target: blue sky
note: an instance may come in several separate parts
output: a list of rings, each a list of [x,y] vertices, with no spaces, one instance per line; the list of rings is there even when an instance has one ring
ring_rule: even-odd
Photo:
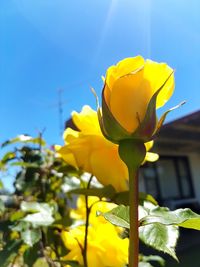
[[[59,128],[58,105],[58,89],[62,89],[63,109],[63,120],[68,118],[72,110],[80,110],[84,104],[88,104],[95,108],[95,100],[90,90],[92,85],[100,96],[102,85],[101,75],[105,74],[107,67],[126,57],[135,56],[139,54],[156,61],[165,61],[172,67],[176,69],[176,90],[170,102],[165,106],[164,110],[175,105],[183,100],[187,101],[186,105],[170,114],[168,121],[199,109],[200,103],[199,89],[200,81],[200,18],[199,14],[200,6],[200,0],[168,0],[164,1],[156,0],[142,0],[138,1],[128,0],[22,0],[1,0],[0,5],[0,112],[1,116],[0,131],[0,142],[20,134],[27,133],[35,136],[41,130],[46,129],[44,136],[49,144],[62,144]]]
[[[1,106],[0,104],[1,122],[0,127],[1,141],[21,133],[38,134],[36,133],[46,127],[45,136],[49,143],[60,143],[58,109],[57,105],[59,88],[63,89],[63,119],[68,117],[73,109],[80,110],[82,105],[89,104],[95,107],[95,101],[90,89],[92,85],[100,96],[102,85],[101,77],[105,72],[106,68],[123,58],[139,54],[157,61],[165,61],[176,70],[176,90],[168,106],[172,106],[183,100],[187,100],[187,104],[179,110],[170,115],[169,120],[199,109],[200,98],[198,93],[200,81],[200,55],[199,51],[200,43],[200,1],[178,0],[174,1],[146,0],[136,1],[130,0],[103,0],[99,1],[87,0],[1,0],[0,7],[0,84],[1,88],[0,92]]]

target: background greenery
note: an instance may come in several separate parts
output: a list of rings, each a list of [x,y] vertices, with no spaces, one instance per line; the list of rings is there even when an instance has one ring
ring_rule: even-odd
[[[62,242],[61,235],[62,230],[68,229],[72,225],[73,221],[70,215],[70,208],[75,205],[75,199],[80,195],[91,196],[95,196],[110,202],[118,204],[116,208],[100,215],[105,217],[110,223],[124,228],[123,238],[127,236],[129,232],[128,191],[119,193],[111,186],[103,186],[94,181],[88,189],[89,179],[81,170],[76,170],[61,160],[58,156],[53,148],[47,146],[41,135],[35,138],[25,135],[20,135],[3,143],[1,146],[3,153],[0,162],[0,173],[2,178],[11,175],[15,177],[14,187],[15,191],[11,194],[7,193],[3,188],[3,182],[0,183],[1,188],[0,203],[0,267],[7,267],[20,266],[41,267],[63,267],[69,264],[73,267],[80,266],[75,262],[67,262],[62,259],[69,251],[67,250]],[[165,208],[159,207],[155,199],[151,196],[140,192],[139,197],[140,209],[145,215],[140,221],[140,238],[145,246],[154,248],[154,256],[148,256],[140,255],[140,267],[160,266],[164,266],[164,262],[160,256],[156,256],[156,250],[166,253],[176,259],[175,247],[178,237],[179,227],[200,229],[200,216],[188,209],[184,210],[180,209],[172,212]],[[196,263],[198,264],[198,246],[188,248],[188,249],[182,252],[178,250],[178,256],[180,260],[180,266],[173,260],[167,257],[166,267],[189,266],[193,262],[193,267],[200,267]],[[187,242],[187,238],[181,242]]]

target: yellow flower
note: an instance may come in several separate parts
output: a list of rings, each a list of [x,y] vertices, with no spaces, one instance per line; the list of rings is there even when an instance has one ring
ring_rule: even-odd
[[[117,205],[113,203],[104,201],[104,199],[102,200],[101,201],[98,197],[90,196],[88,198],[88,207],[92,208],[90,209],[89,224],[94,226],[100,223],[108,223],[106,219],[102,216],[97,216],[97,212],[101,212],[104,213],[109,211],[115,208]],[[86,217],[86,207],[85,200],[84,196],[79,196],[77,200],[77,209],[72,209],[70,213],[71,218],[78,220],[85,221]],[[119,229],[115,227],[115,228],[119,233]]]
[[[106,223],[102,224],[100,223],[94,227],[92,226],[88,226],[87,247],[87,253],[88,267],[108,267],[106,266],[115,267],[123,267],[128,261],[128,238],[121,239],[112,224]],[[62,231],[61,236],[62,239],[66,248],[71,251],[62,259],[65,260],[72,260],[77,261],[81,264],[83,264],[82,249],[84,244],[85,226],[80,226],[69,230],[70,231]]]
[[[110,184],[118,191],[122,191],[127,190],[128,175],[128,171],[126,166],[119,156],[118,151],[118,145],[114,144],[106,139],[103,135],[100,128],[96,111],[85,105],[80,113],[74,112],[72,114],[72,118],[73,122],[79,131],[76,131],[70,128],[67,128],[64,133],[65,146],[61,147],[56,145],[56,149],[59,155],[69,164],[86,172],[93,174],[98,180],[98,181],[104,185],[108,185]],[[158,155],[153,153],[149,154],[147,151],[146,158],[149,161],[154,161],[158,159]],[[148,151],[154,143],[150,142],[145,145]]]
[[[119,235],[122,233],[122,228],[115,226],[111,224],[102,216],[97,216],[97,212],[106,212],[116,207],[116,204],[111,203],[102,201],[97,197],[88,196],[88,207],[90,207],[89,223],[87,241],[87,251],[88,267],[108,267],[106,266],[115,267],[113,266],[120,267],[124,266],[127,262],[128,254],[128,238],[122,240]],[[81,225],[61,232],[61,237],[66,248],[71,251],[62,259],[65,260],[72,260],[77,261],[81,264],[83,264],[82,250],[84,245],[85,230],[85,226]],[[74,219],[79,220],[79,225],[83,221],[85,221],[86,214],[85,201],[83,196],[80,196],[77,200],[77,209],[72,209],[70,216]],[[77,226],[78,221],[76,221]],[[114,254],[116,256],[113,258]]]
[[[149,60],[145,60],[140,56],[132,58],[127,58],[119,62],[116,66],[112,66],[107,70],[104,87],[102,94],[102,119],[100,120],[105,136],[107,135],[111,140],[117,143],[122,139],[131,138],[131,136],[136,139],[140,139],[145,142],[150,141],[158,126],[155,110],[165,104],[172,95],[174,88],[174,80],[173,71],[166,63],[159,63]]]

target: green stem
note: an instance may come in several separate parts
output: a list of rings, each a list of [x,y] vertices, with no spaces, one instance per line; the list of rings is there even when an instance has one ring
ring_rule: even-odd
[[[129,212],[130,222],[129,241],[129,267],[138,267],[139,243],[138,221],[138,171],[130,170],[129,168]]]
[[[83,256],[84,266],[87,267],[88,267],[87,260],[87,238],[88,232],[89,220],[90,208],[88,206],[88,196],[85,196],[86,212],[85,230],[84,243]]]
[[[84,242],[83,253],[83,257],[84,267],[88,267],[87,258],[87,239],[88,233],[89,221],[89,217],[91,208],[88,205],[88,197],[89,196],[85,195],[85,201],[86,213],[85,230]],[[90,187],[91,182],[93,177],[93,175],[91,175],[86,188],[89,189]]]
[[[139,244],[138,221],[138,193],[139,195],[138,188],[138,172],[139,168],[145,157],[146,149],[143,142],[136,140],[127,139],[120,141],[119,146],[119,154],[121,158],[127,166],[129,174],[129,206],[130,214],[129,212],[130,219],[129,217],[130,222],[129,241],[129,267],[138,267],[139,255]]]

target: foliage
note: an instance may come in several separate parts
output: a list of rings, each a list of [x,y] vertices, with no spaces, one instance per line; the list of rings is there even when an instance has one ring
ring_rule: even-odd
[[[4,203],[0,200],[0,245],[1,243],[0,260],[1,266],[8,266],[10,262],[31,266],[40,258],[50,266],[55,266],[54,261],[60,260],[60,258],[66,251],[59,236],[62,228],[71,224],[68,205],[72,195],[65,194],[62,187],[66,186],[71,183],[71,177],[79,177],[81,173],[63,163],[63,161],[56,157],[53,149],[47,148],[45,142],[41,137],[35,138],[25,135],[21,135],[2,144],[2,148],[7,150],[1,159],[0,164],[1,175],[5,177],[11,172],[15,175],[14,186],[14,193],[7,196],[9,200]]]
[[[42,137],[34,138],[22,135],[2,143],[2,148],[5,152],[0,161],[0,171],[2,176],[8,176],[11,171],[15,175],[14,192],[8,195],[9,201],[0,200],[0,266],[5,267],[11,266],[44,266],[58,267],[71,266],[84,266],[84,250],[86,229],[88,228],[88,242],[89,248],[94,247],[101,250],[103,246],[114,249],[113,244],[118,244],[118,254],[123,253],[124,267],[127,263],[125,246],[129,230],[129,191],[117,192],[112,185],[102,185],[93,177],[65,163],[56,153],[53,148],[47,148],[46,144]],[[179,233],[179,227],[191,228],[199,230],[200,216],[188,209],[180,209],[173,211],[159,206],[154,197],[140,192],[139,197],[139,221],[140,225],[139,230],[141,241],[157,250],[167,253],[177,260],[175,249]],[[164,266],[164,260],[156,255],[145,256],[141,254],[139,267]],[[74,252],[79,248],[80,257],[79,261],[70,256],[72,242]],[[73,208],[76,200],[78,195],[77,208]],[[118,259],[113,267],[117,265],[122,259]],[[100,267],[104,266],[102,262]]]

